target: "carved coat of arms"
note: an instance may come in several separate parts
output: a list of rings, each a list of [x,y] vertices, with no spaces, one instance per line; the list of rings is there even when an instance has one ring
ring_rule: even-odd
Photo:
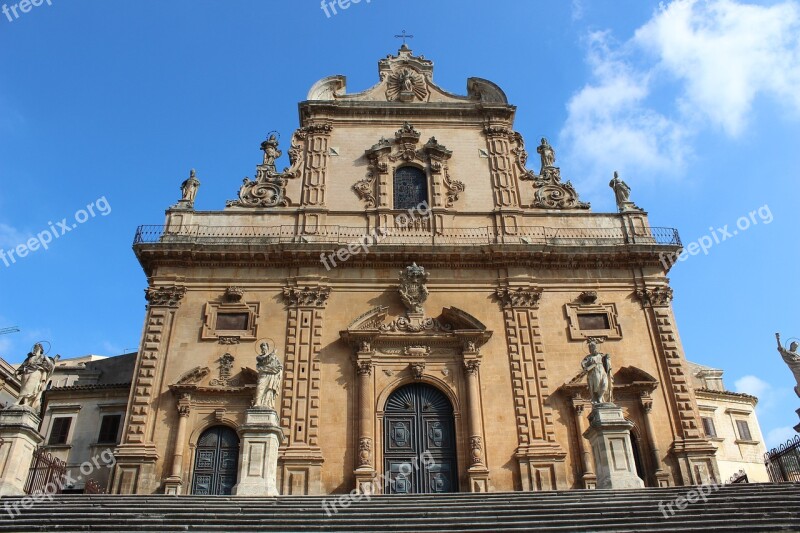
[[[429,292],[426,286],[429,274],[425,272],[424,268],[413,263],[404,270],[400,272],[400,283],[399,292],[403,303],[411,313],[419,314],[423,314],[423,304],[427,299]]]

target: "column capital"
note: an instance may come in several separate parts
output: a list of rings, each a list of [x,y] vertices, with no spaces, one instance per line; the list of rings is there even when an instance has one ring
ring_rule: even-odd
[[[329,286],[299,287],[292,287],[288,286],[283,288],[283,298],[290,306],[301,307],[324,308],[330,295],[331,290]]]
[[[373,368],[373,363],[369,360],[362,360],[357,362],[356,363],[356,369],[359,376],[371,376]]]
[[[658,286],[660,287],[645,288],[637,289],[634,293],[635,296],[639,301],[643,308],[652,307],[668,307],[673,298],[673,289],[668,286]]]
[[[148,307],[166,307],[175,308],[179,307],[181,301],[185,295],[187,287],[179,285],[171,285],[173,286],[150,287],[145,290],[145,297],[148,302]]]
[[[469,375],[477,375],[480,367],[480,361],[475,359],[470,359],[464,361],[465,372]]]
[[[495,294],[496,298],[503,308],[530,308],[537,309],[542,294],[542,290],[535,287],[520,287],[516,288],[510,287],[501,287],[496,289]]]

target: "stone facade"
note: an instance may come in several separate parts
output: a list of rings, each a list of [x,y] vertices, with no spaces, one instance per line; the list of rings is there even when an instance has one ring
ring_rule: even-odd
[[[284,439],[279,446],[278,487],[281,494],[320,494],[386,489],[395,444],[405,442],[407,425],[389,403],[403,387],[418,384],[444,397],[429,436],[433,444],[451,446],[450,471],[428,472],[435,490],[480,491],[522,490],[531,491],[594,487],[591,451],[582,435],[588,426],[588,395],[577,375],[588,338],[603,338],[617,365],[614,396],[631,428],[639,475],[650,486],[701,483],[719,475],[713,445],[705,438],[670,302],[672,294],[659,254],[676,252],[681,246],[675,230],[650,227],[647,214],[630,201],[616,213],[593,213],[555,165],[555,151],[544,138],[538,149],[542,167],[531,171],[523,137],[513,129],[515,109],[498,86],[484,79],[469,78],[466,97],[449,93],[433,83],[433,63],[404,47],[379,63],[379,83],[366,91],[349,95],[343,75],[326,78],[314,85],[300,108],[301,127],[291,136],[288,168],[278,172],[279,143],[275,136],[263,142],[264,160],[222,211],[196,211],[185,205],[168,210],[164,227],[141,227],[134,248],[149,281],[144,329],[111,490],[118,493],[225,491],[231,481],[224,472],[198,476],[206,453],[229,453],[232,448],[204,441],[214,427],[241,431],[256,388],[256,358],[261,340],[269,339],[283,360],[283,385],[276,408]],[[408,424],[426,423],[424,414]]]

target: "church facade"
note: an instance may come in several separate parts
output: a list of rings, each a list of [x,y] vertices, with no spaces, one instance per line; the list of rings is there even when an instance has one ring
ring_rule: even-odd
[[[391,493],[565,490],[594,487],[596,478],[591,449],[585,437],[591,405],[580,363],[592,338],[612,357],[613,398],[633,425],[631,443],[637,473],[648,487],[693,484],[719,478],[713,446],[704,435],[671,305],[672,293],[662,258],[681,249],[676,230],[650,227],[647,213],[630,201],[628,187],[617,175],[611,184],[617,197],[618,213],[594,213],[557,167],[554,148],[543,138],[533,158],[514,125],[515,108],[495,83],[470,77],[465,97],[445,91],[433,82],[433,63],[404,47],[379,62],[379,84],[361,93],[348,93],[343,75],[318,81],[299,105],[300,125],[288,142],[289,167],[279,171],[280,141],[273,134],[261,146],[264,156],[253,179],[244,179],[237,197],[216,212],[193,209],[200,182],[194,172],[183,184],[183,198],[167,212],[164,226],[141,226],[133,248],[148,278],[146,318],[110,490],[115,493],[228,494],[234,488],[241,458],[260,451],[240,447],[245,414],[256,394],[257,358],[266,346],[277,353],[283,367],[275,407],[283,435],[279,448],[278,487],[281,494],[325,494],[364,490]]]

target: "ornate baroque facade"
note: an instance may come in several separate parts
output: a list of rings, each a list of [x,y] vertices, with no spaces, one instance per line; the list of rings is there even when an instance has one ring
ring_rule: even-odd
[[[466,96],[451,94],[433,83],[433,63],[403,48],[379,62],[379,84],[363,92],[349,95],[343,75],[319,80],[299,107],[301,123],[289,141],[289,168],[278,171],[279,140],[273,135],[261,145],[265,159],[222,211],[195,211],[196,186],[167,215],[164,227],[141,227],[134,250],[149,279],[147,314],[111,490],[118,493],[226,493],[235,481],[238,442],[256,385],[255,359],[261,339],[271,339],[283,361],[283,385],[276,406],[284,437],[279,450],[279,489],[282,494],[327,494],[359,489],[392,492],[546,490],[594,487],[592,452],[582,434],[587,429],[588,395],[580,367],[589,337],[602,339],[615,364],[614,397],[632,424],[637,471],[648,486],[700,483],[718,475],[713,447],[704,436],[671,306],[672,293],[659,254],[676,252],[681,247],[675,230],[650,227],[647,214],[629,200],[627,186],[617,190],[619,213],[593,213],[555,164],[555,151],[544,138],[537,149],[542,166],[532,170],[523,137],[513,129],[515,110],[497,84],[470,77]],[[427,452],[434,461],[413,462]]]

